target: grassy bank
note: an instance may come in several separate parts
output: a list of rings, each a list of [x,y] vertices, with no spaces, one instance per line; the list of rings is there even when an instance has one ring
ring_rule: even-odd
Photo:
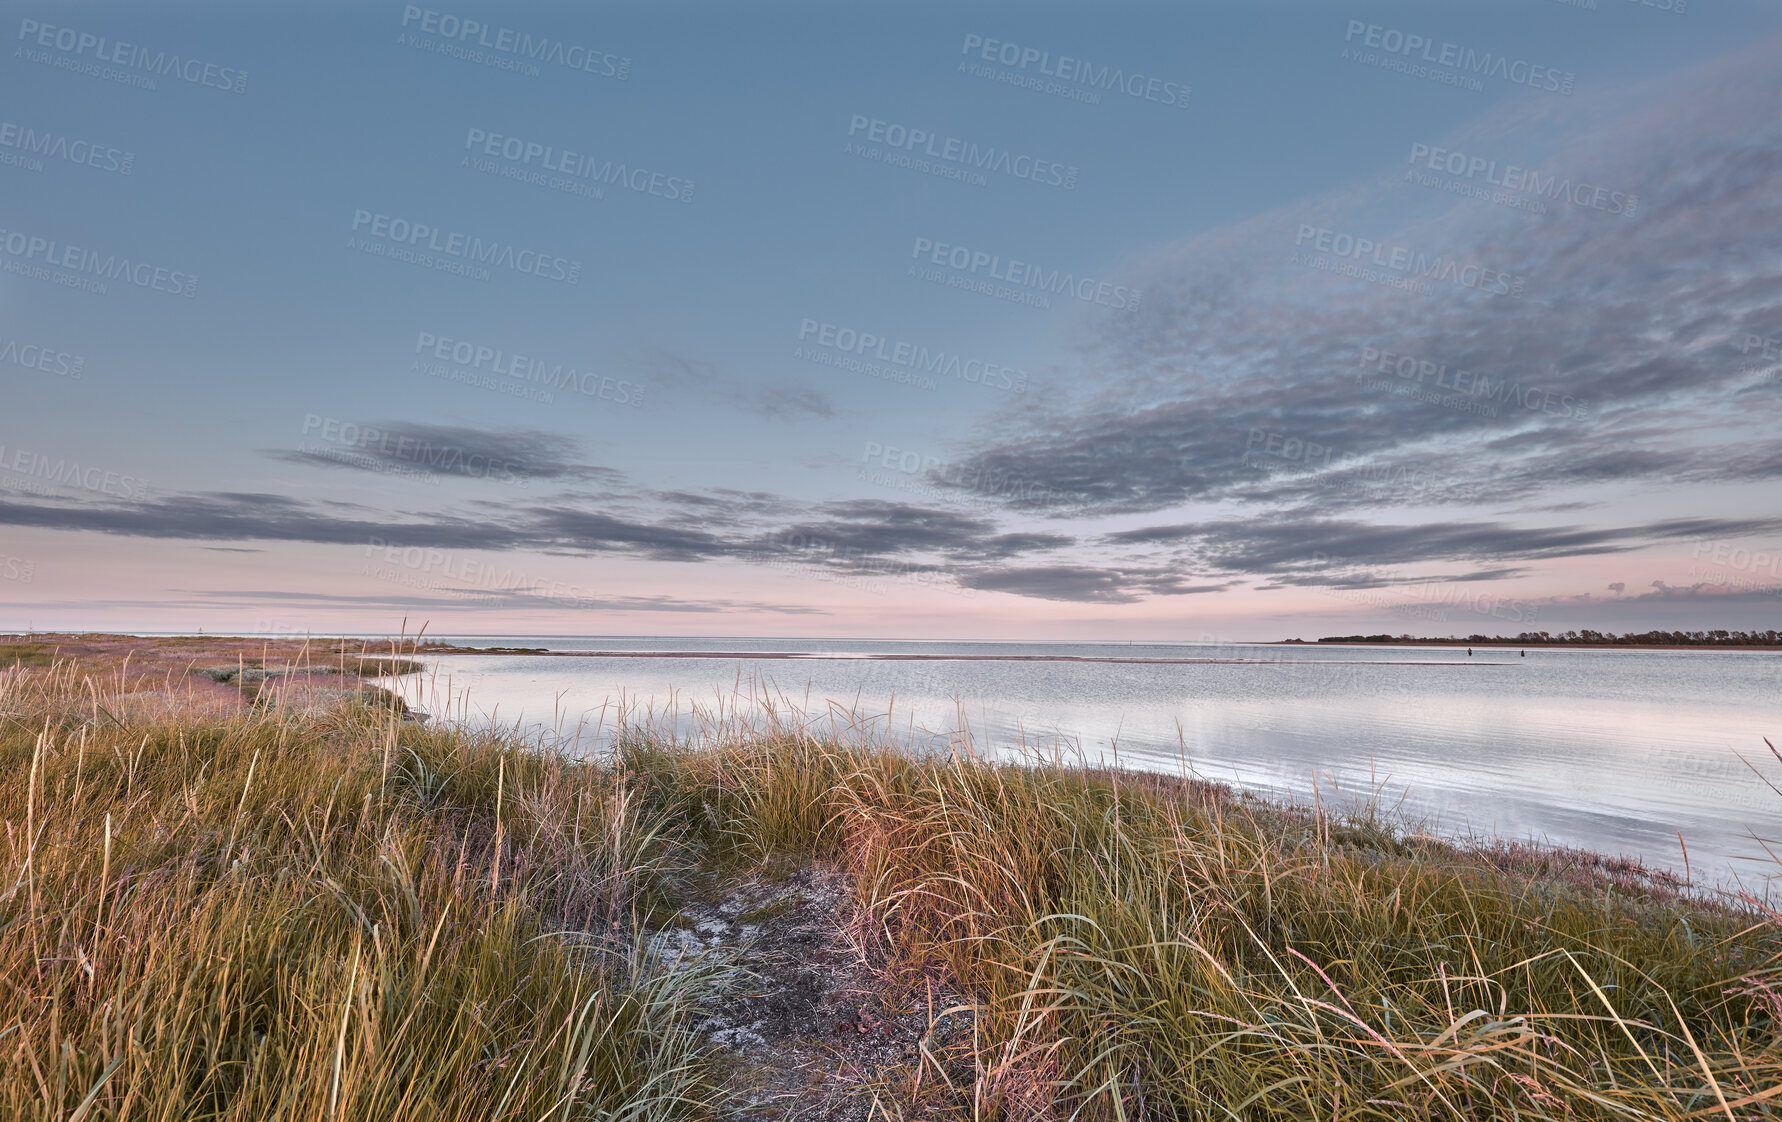
[[[1782,923],[1759,907],[1692,900],[1630,868],[1530,850],[1465,851],[1409,836],[1383,820],[1270,807],[1212,786],[1153,776],[912,757],[765,723],[699,750],[629,727],[615,759],[585,763],[498,737],[413,724],[392,708],[349,698],[328,712],[261,703],[218,715],[168,713],[164,689],[147,705],[136,683],[65,664],[14,669],[0,684],[0,808],[9,844],[0,897],[0,1117],[76,1119],[499,1119],[704,1117],[723,1114],[740,1064],[700,1034],[700,1013],[737,984],[721,963],[657,952],[691,895],[716,881],[827,864],[849,872],[863,917],[856,934],[886,1008],[914,1008],[916,995],[957,994],[915,1031],[911,1063],[862,1081],[852,1116],[1163,1118],[1750,1118],[1782,1113]]]

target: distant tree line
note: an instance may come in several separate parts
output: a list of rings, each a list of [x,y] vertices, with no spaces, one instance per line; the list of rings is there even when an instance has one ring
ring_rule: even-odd
[[[1465,637],[1428,638],[1409,635],[1394,636],[1385,634],[1322,637],[1319,642],[1371,643],[1462,644],[1482,645],[1503,644],[1526,646],[1553,645],[1639,646],[1700,646],[1709,647],[1782,646],[1782,633],[1775,630],[1757,631],[1654,631],[1619,634],[1584,629],[1554,633],[1546,632],[1524,632],[1512,637],[1476,634]]]

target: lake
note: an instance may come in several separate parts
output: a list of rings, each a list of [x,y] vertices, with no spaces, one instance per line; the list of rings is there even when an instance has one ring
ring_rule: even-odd
[[[712,658],[563,657],[528,655],[430,655],[428,680],[403,687],[429,713],[480,723],[492,720],[594,750],[610,745],[620,707],[693,737],[718,717],[758,717],[762,697],[820,727],[929,747],[968,740],[980,754],[1077,758],[1201,776],[1280,797],[1340,801],[1373,797],[1444,836],[1491,835],[1580,846],[1683,871],[1682,835],[1696,880],[1759,890],[1779,868],[1755,838],[1782,839],[1782,799],[1740,757],[1782,787],[1782,767],[1763,741],[1782,743],[1782,652],[1527,649],[1395,646],[1146,644],[477,636],[460,640],[470,646],[544,646],[554,651],[701,652]],[[1169,662],[1026,661],[1039,658],[1194,660]],[[800,656],[749,659],[740,653]]]

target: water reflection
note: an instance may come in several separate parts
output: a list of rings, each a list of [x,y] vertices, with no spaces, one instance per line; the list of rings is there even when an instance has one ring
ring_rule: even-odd
[[[1682,868],[1681,833],[1697,872],[1709,868],[1717,881],[1759,878],[1777,868],[1751,836],[1782,835],[1782,799],[1739,759],[1741,753],[1782,786],[1782,768],[1763,744],[1782,730],[1782,656],[1767,652],[1530,651],[1479,650],[1471,660],[1453,648],[1167,646],[678,640],[583,641],[582,650],[818,651],[842,657],[789,660],[502,656],[440,656],[419,702],[438,712],[449,694],[459,719],[498,720],[597,749],[610,743],[622,708],[690,738],[718,719],[759,718],[763,702],[783,716],[851,736],[884,736],[912,746],[949,746],[966,738],[978,752],[1069,757],[1200,775],[1295,798],[1379,798],[1444,834],[1531,838],[1638,856],[1651,864]],[[1245,660],[1184,662],[882,661],[868,656],[889,653],[1051,655]]]

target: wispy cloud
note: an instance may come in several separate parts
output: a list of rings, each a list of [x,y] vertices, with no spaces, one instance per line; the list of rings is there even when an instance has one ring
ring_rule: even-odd
[[[1769,421],[1782,404],[1782,381],[1761,379],[1739,355],[1746,338],[1782,335],[1782,195],[1774,187],[1782,177],[1782,43],[1770,42],[1659,86],[1618,89],[1564,106],[1514,104],[1430,145],[1541,171],[1564,193],[1541,213],[1469,198],[1407,179],[1408,157],[1368,181],[1166,247],[1135,261],[1147,299],[1140,315],[1086,336],[1080,391],[1037,411],[1028,403],[971,452],[966,468],[1043,484],[1010,505],[1061,517],[1159,511],[1192,503],[1225,502],[1258,509],[1315,505],[1321,510],[1387,511],[1414,506],[1525,502],[1593,484],[1767,482],[1782,476],[1782,436]],[[1413,276],[1396,259],[1429,266],[1426,296],[1381,283]],[[1632,219],[1612,211],[1596,189],[1638,199]]]
[[[731,377],[717,363],[690,355],[676,348],[660,346],[647,349],[637,363],[653,383],[678,393],[697,397],[772,420],[790,422],[808,419],[831,420],[842,413],[830,394],[807,382],[786,375],[761,381]]]

